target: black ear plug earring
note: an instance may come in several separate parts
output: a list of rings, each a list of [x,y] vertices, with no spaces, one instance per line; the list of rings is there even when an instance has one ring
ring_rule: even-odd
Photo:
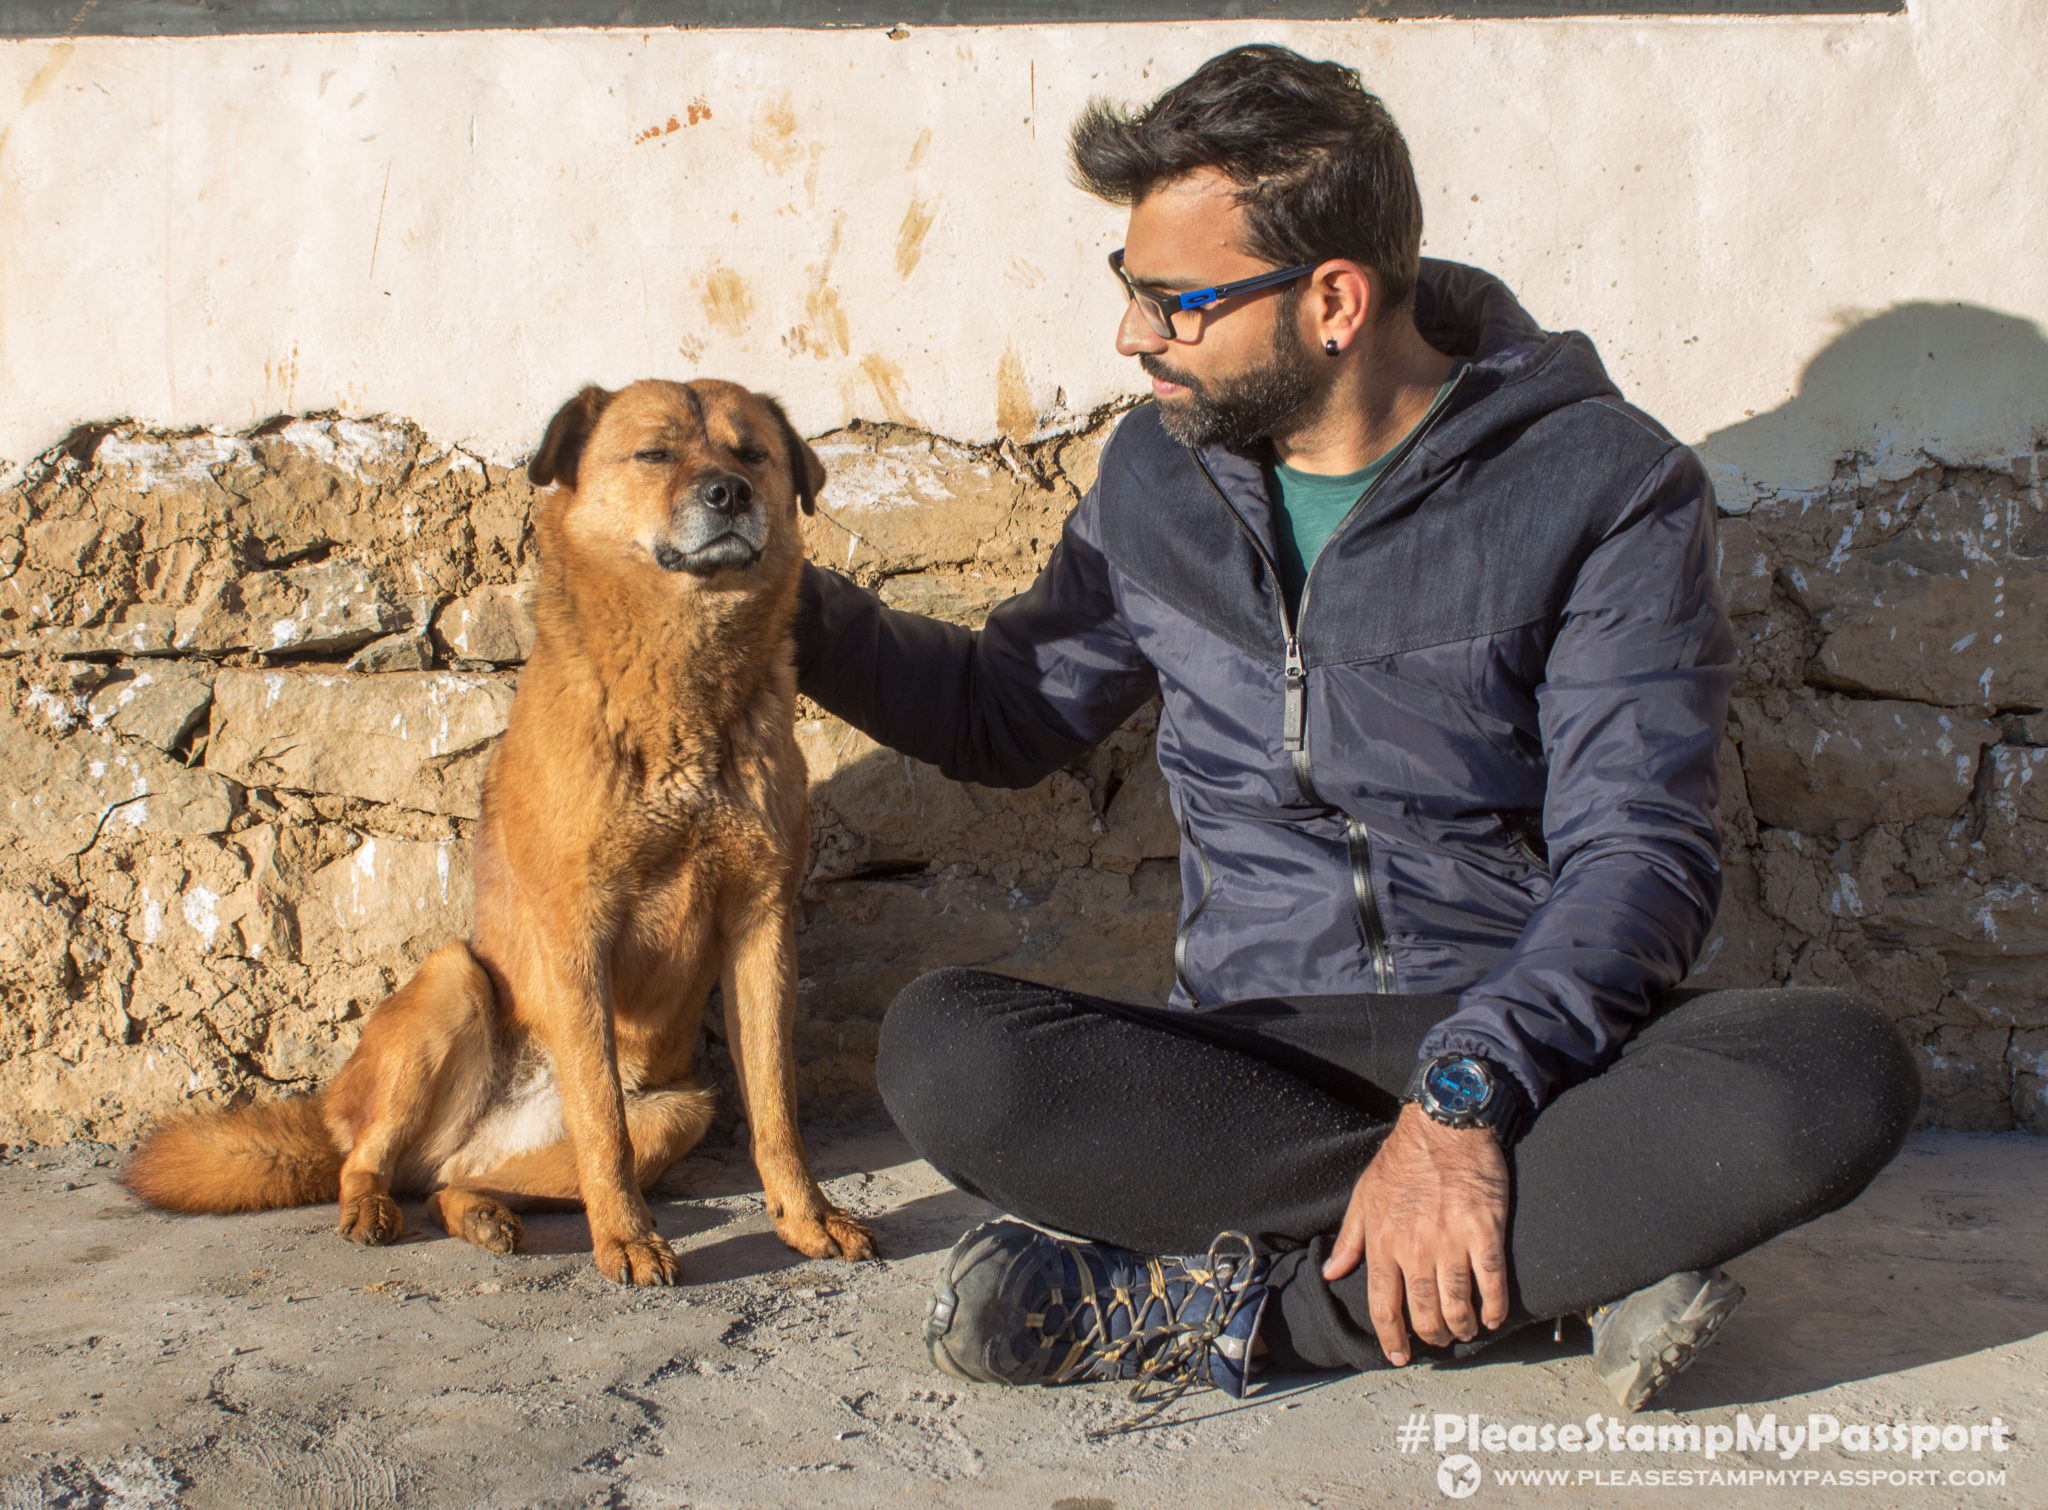
[[[1327,355],[1334,356],[1338,354],[1339,348],[1337,341],[1333,338],[1328,338],[1323,344],[1323,349]]]

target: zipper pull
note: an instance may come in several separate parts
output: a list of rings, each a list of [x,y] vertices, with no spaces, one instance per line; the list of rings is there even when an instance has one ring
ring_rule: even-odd
[[[1297,639],[1290,635],[1286,643],[1283,726],[1283,747],[1289,751],[1301,751],[1305,746],[1305,673]]]

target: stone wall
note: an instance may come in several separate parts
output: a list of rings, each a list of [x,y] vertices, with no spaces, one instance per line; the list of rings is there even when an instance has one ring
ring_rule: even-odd
[[[468,851],[482,775],[531,639],[520,596],[534,569],[527,480],[396,423],[314,416],[235,435],[88,427],[30,465],[0,498],[0,774],[0,1139],[126,1138],[163,1109],[312,1086],[341,1062],[368,1012],[431,949],[468,926]],[[1934,469],[1884,484],[1845,468],[1831,488],[1723,519],[1722,567],[1745,664],[1724,758],[1729,895],[1697,980],[1851,982],[1876,992],[1924,1054],[1930,1117],[1954,1126],[2048,1128],[2048,911],[2048,787],[2029,789],[2048,748],[2047,524],[2033,455],[2002,472]],[[1145,1000],[1163,1000],[1178,887],[1174,829],[1153,755],[1151,708],[1077,764],[1023,794],[956,785],[807,707],[800,726],[814,785],[814,854],[801,931],[800,1090],[812,1114],[872,1106],[872,1053],[882,1007],[919,970],[968,962]],[[902,427],[853,424],[816,442],[832,475],[809,550],[908,608],[969,624],[1031,577],[1090,477],[1109,415],[1062,437],[974,449]]]

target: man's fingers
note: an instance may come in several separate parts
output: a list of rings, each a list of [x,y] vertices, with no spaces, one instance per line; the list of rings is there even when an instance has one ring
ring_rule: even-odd
[[[1447,1266],[1440,1266],[1436,1272],[1440,1314],[1450,1335],[1460,1341],[1469,1341],[1477,1335],[1478,1325],[1472,1306],[1472,1276],[1461,1255],[1453,1254]]]
[[[1402,1309],[1402,1277],[1399,1268],[1382,1253],[1368,1257],[1368,1294],[1369,1312],[1380,1348],[1391,1364],[1402,1367],[1409,1359],[1408,1334]]]
[[[1407,1271],[1405,1278],[1409,1320],[1415,1337],[1434,1346],[1443,1346],[1451,1339],[1440,1308],[1440,1298],[1434,1269],[1424,1262]]]
[[[1504,1247],[1497,1236],[1490,1234],[1488,1239],[1475,1248],[1472,1255],[1472,1267],[1481,1303],[1481,1320],[1488,1329],[1495,1329],[1504,1324],[1508,1314],[1508,1265]]]
[[[1355,1192],[1339,1232],[1322,1267],[1322,1275],[1327,1282],[1341,1279],[1356,1268],[1366,1252],[1366,1223],[1362,1200]]]

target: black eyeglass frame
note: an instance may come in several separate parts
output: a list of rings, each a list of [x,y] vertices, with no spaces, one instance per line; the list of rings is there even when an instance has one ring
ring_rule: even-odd
[[[1123,266],[1124,248],[1118,248],[1107,255],[1111,270],[1125,289],[1130,301],[1138,305],[1150,329],[1165,340],[1180,340],[1173,324],[1173,316],[1181,311],[1204,309],[1230,297],[1274,288],[1311,273],[1319,263],[1303,264],[1215,286],[1176,294],[1148,290],[1129,277]]]

